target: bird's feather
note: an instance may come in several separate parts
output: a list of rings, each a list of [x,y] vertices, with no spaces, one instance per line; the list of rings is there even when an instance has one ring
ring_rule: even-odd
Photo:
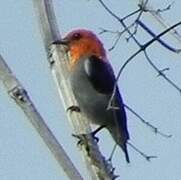
[[[91,56],[90,58],[85,61],[84,62],[84,68],[88,78],[94,89],[99,93],[104,94],[110,97],[112,96],[113,90],[115,85],[116,79],[113,72],[112,68],[109,63],[95,56]],[[127,128],[127,119],[126,115],[122,98],[119,91],[118,87],[116,87],[116,89],[114,97],[112,101],[113,108],[108,111],[112,111],[112,115],[114,120],[113,126],[107,126],[108,129],[115,140],[117,144],[121,145],[120,146],[123,150],[125,154],[126,160],[129,164],[129,158],[127,150],[127,146],[126,143],[129,138],[129,134]],[[114,109],[114,105],[117,108],[119,109]]]
[[[89,80],[92,84],[95,89],[100,93],[107,94],[111,94],[113,90],[115,83],[115,78],[112,69],[108,63],[102,60],[95,56],[92,56],[84,62],[85,71],[89,79]]]
[[[88,77],[88,78],[92,85],[99,93],[106,94],[112,95],[116,80],[112,68],[109,63],[95,56],[92,56],[84,62],[85,71]],[[116,91],[113,100],[112,105],[120,109],[118,110],[116,110],[115,116],[116,116],[115,120],[118,128],[119,126],[121,131],[125,130],[125,134],[128,134],[127,129],[127,120],[123,102],[122,98],[119,91],[118,87],[116,87]],[[129,135],[127,135],[127,138],[129,138]]]

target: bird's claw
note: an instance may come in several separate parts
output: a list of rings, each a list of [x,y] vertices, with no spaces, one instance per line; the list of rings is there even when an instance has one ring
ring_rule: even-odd
[[[77,143],[77,145],[81,145],[88,144],[87,141],[88,141],[88,137],[91,136],[93,139],[94,140],[97,142],[95,143],[99,142],[99,138],[95,136],[94,131],[93,133],[87,134],[72,134],[72,136],[78,139],[79,139]]]
[[[66,111],[69,112],[70,110],[71,114],[73,112],[80,112],[80,108],[77,106],[73,105],[69,107],[68,107]]]
[[[87,141],[87,139],[86,134],[72,134],[72,136],[78,139],[77,145],[79,146],[80,145],[81,146],[88,143],[86,143]]]
[[[77,146],[84,146],[87,152],[88,156],[91,156],[91,145],[89,139],[90,141],[90,135],[92,136],[93,140],[97,141],[96,142],[96,143],[100,140],[96,137],[95,137],[93,133],[89,133],[91,134],[80,134],[76,135],[78,134],[72,134],[72,136],[79,139],[77,143]]]
[[[94,131],[90,133],[90,134],[94,141],[95,140],[97,144],[99,142],[99,138],[95,136],[96,133]]]

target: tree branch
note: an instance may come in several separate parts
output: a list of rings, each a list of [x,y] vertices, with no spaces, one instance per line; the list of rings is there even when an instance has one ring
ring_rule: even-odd
[[[34,5],[36,9],[37,16],[39,20],[39,23],[45,47],[50,65],[51,70],[55,81],[57,85],[58,90],[65,109],[67,110],[70,106],[77,104],[71,88],[70,84],[68,80],[69,72],[69,59],[63,46],[54,44],[60,37],[54,13],[52,6],[52,0],[34,0]],[[91,136],[88,136],[87,142],[83,145],[81,149],[83,153],[85,162],[86,162],[87,168],[91,175],[92,179],[114,179],[115,176],[112,170],[113,169],[111,165],[107,163],[107,162],[100,152],[96,142],[92,138]],[[81,113],[73,112],[67,113],[68,118],[73,127],[76,134],[84,133],[85,134],[89,134],[91,131],[89,124],[87,120]]]
[[[116,89],[117,83],[123,71],[129,62],[130,63],[139,53],[144,52],[144,53],[146,57],[146,53],[145,52],[147,48],[161,37],[165,35],[168,32],[174,28],[180,25],[181,25],[181,21],[173,25],[159,34],[143,45],[139,45],[140,49],[139,49],[127,59],[120,69],[117,75],[115,84],[112,95],[108,104],[108,109],[112,108],[112,101],[114,97]],[[179,91],[180,94],[181,90],[175,83],[174,83],[168,78],[167,78],[163,72],[159,71],[157,67],[152,65],[155,65],[152,63],[150,63],[155,70],[158,70],[160,76],[161,76],[176,89]],[[150,60],[149,62],[151,62]]]
[[[39,113],[28,95],[27,91],[24,88],[13,74],[9,67],[8,66],[5,62],[2,56],[0,54],[0,79],[3,83],[9,95],[23,111],[25,115],[26,115],[28,119],[34,127],[50,150],[59,164],[63,169],[67,175],[70,179],[82,180],[81,176],[77,170],[74,166],[62,147],[61,146],[51,131],[48,127]]]
[[[146,7],[146,8],[148,11],[146,12],[150,13],[151,16],[156,20],[158,21],[163,28],[167,28],[170,27],[170,24],[164,19],[160,13],[156,13],[158,12],[153,10],[155,9],[150,5],[150,2],[149,2]],[[170,32],[171,35],[180,43],[181,43],[181,36],[177,31],[176,29],[172,29]],[[171,5],[174,3],[170,4]]]
[[[119,17],[113,12],[108,8],[102,0],[98,0],[101,4],[109,14],[119,21],[124,28],[124,29],[129,35],[140,48],[137,52],[136,52],[130,57],[128,59],[123,65],[119,71],[117,76],[117,80],[118,80],[123,70],[131,60],[141,52],[143,51],[149,46],[156,40],[159,42],[160,42],[160,37],[169,32],[176,32],[175,27],[177,27],[181,22],[178,23],[170,27],[169,27],[164,31],[158,35],[153,34],[147,27],[147,31],[153,36],[153,39],[145,44],[143,45],[142,46],[136,38],[135,39],[134,33],[131,33],[129,29],[130,26],[127,27],[125,23],[124,24],[125,17],[130,17],[130,15],[135,14],[134,12],[139,12],[138,10],[135,11],[129,15],[122,18]],[[158,70],[158,68],[154,65],[153,67],[153,63],[150,63],[150,64],[159,74],[161,76],[170,84],[176,89],[180,92],[180,88],[173,82],[168,78],[166,77],[164,73]],[[140,8],[140,13],[135,22],[140,22],[139,19],[141,14],[145,11],[145,12],[149,11],[146,6],[147,6],[148,0],[141,0]],[[176,53],[180,53],[180,49],[175,49],[170,46],[166,44],[161,41],[162,45],[164,44],[166,47]],[[111,102],[115,92],[115,87],[112,95],[110,103],[108,104],[108,108],[110,108],[112,102]],[[177,39],[178,41],[179,39],[179,35],[174,34]],[[144,24],[142,22],[142,24],[144,27],[145,28]],[[155,15],[155,17],[156,17],[158,18],[159,17]]]

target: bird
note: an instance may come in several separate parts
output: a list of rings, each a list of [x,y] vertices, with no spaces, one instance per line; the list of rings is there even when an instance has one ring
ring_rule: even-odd
[[[127,126],[127,118],[122,97],[118,88],[116,84],[116,78],[114,74],[113,69],[107,57],[103,44],[97,36],[92,31],[85,29],[75,29],[70,32],[63,38],[58,42],[67,46],[67,50],[70,57],[70,71],[69,78],[71,86],[79,107],[81,112],[86,116],[89,121],[93,124],[99,125],[98,131],[104,127],[109,131],[116,144],[120,146],[124,153],[127,163],[131,162],[130,161],[127,148],[127,143],[129,139],[129,134]],[[116,86],[115,93],[112,100],[113,108],[107,108],[113,93]]]

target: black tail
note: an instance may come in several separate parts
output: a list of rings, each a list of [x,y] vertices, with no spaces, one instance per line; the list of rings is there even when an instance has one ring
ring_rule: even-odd
[[[125,160],[126,158],[127,163],[130,163],[129,155],[127,149],[127,140],[130,138],[124,134],[120,133],[117,133],[117,131],[116,127],[107,127],[109,131],[116,143],[117,144],[120,146],[123,151],[125,155]]]
[[[124,147],[120,145],[121,148],[124,152],[126,161],[128,162],[126,163],[130,163],[129,155],[127,149],[127,144],[125,143]]]

